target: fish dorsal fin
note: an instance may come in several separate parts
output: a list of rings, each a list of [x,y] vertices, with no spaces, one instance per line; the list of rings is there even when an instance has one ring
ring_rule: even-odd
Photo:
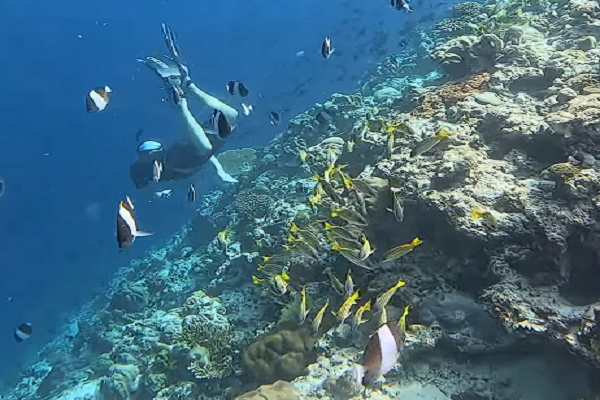
[[[142,231],[136,231],[134,235],[137,237],[141,237],[150,236],[154,234],[155,233],[151,233]]]

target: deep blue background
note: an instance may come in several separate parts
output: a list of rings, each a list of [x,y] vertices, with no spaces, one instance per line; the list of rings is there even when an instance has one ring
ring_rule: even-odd
[[[181,136],[183,125],[176,110],[164,101],[159,79],[134,58],[165,51],[159,25],[166,20],[178,34],[182,50],[194,80],[202,89],[226,99],[225,83],[231,79],[243,80],[251,91],[250,102],[258,103],[256,114],[243,120],[227,147],[264,145],[285,126],[285,120],[336,92],[351,93],[367,67],[380,60],[368,51],[375,31],[388,31],[388,52],[398,52],[399,32],[408,20],[418,20],[431,11],[433,5],[413,4],[415,12],[409,15],[392,10],[387,0],[361,1],[322,0],[238,1],[231,0],[159,1],[152,0],[54,1],[3,0],[0,6],[0,58],[2,69],[2,87],[0,99],[0,174],[6,178],[6,195],[0,199],[0,258],[2,265],[0,284],[0,376],[8,380],[50,336],[49,331],[86,300],[121,266],[153,247],[162,245],[194,212],[184,200],[185,183],[174,185],[175,195],[165,202],[152,201],[148,193],[136,193],[128,179],[128,166],[135,158],[134,132],[144,127],[144,137],[169,141]],[[131,195],[137,207],[141,229],[155,231],[154,237],[139,239],[130,251],[119,253],[116,248],[115,223],[117,203],[127,194]],[[109,84],[115,93],[107,111],[91,115],[85,113],[84,96],[91,88]],[[37,334],[27,343],[17,344],[12,339],[13,329],[22,322],[33,322]],[[320,45],[325,35],[331,36],[337,52],[328,62],[320,58]],[[288,110],[280,127],[269,126],[268,111]],[[197,187],[207,189],[213,179],[208,172],[195,179]],[[294,95],[293,88],[301,81],[308,80],[305,97]],[[198,121],[203,121],[210,111],[194,105]],[[365,37],[355,35],[363,26],[368,28]],[[429,17],[420,24],[430,24],[441,17]],[[295,56],[300,50],[307,52],[302,59]],[[265,96],[260,102],[255,96],[258,92]],[[4,301],[7,296],[15,297],[13,302]],[[440,13],[446,8],[435,6]]]

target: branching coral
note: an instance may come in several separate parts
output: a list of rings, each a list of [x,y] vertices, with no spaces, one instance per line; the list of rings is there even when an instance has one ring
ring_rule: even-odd
[[[176,338],[177,342],[192,350],[196,359],[190,365],[189,370],[194,374],[197,379],[205,379],[222,378],[232,373],[233,369],[233,348],[238,341],[235,334],[229,325],[211,324],[209,320],[196,316],[185,317],[183,322],[182,331]]]

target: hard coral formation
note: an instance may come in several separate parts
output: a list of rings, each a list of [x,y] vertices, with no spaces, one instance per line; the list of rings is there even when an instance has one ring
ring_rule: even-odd
[[[183,318],[181,325],[181,331],[174,339],[189,350],[189,357],[191,361],[189,369],[197,379],[219,379],[231,374],[235,365],[234,358],[241,340],[240,336],[235,333],[226,316],[225,308],[217,301],[205,295],[203,291],[198,291],[186,301],[184,305],[183,314],[191,314]]]
[[[245,190],[240,192],[237,196],[233,207],[245,218],[263,218],[270,211],[273,204],[273,199],[268,194],[260,193],[255,190]]]
[[[314,348],[315,340],[311,333],[310,328],[305,327],[285,327],[258,337],[255,342],[250,345],[243,355],[243,363],[246,371],[259,381],[264,382],[273,382],[279,379],[291,380],[301,375],[314,357]]]

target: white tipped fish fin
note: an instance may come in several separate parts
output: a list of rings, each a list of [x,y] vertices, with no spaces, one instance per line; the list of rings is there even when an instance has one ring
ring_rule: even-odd
[[[134,236],[139,237],[151,236],[155,233],[151,233],[142,231],[136,231],[134,235]]]
[[[215,167],[219,176],[224,182],[233,183],[238,183],[238,180],[233,177],[224,170],[221,164],[215,156],[213,156],[209,159]]]

